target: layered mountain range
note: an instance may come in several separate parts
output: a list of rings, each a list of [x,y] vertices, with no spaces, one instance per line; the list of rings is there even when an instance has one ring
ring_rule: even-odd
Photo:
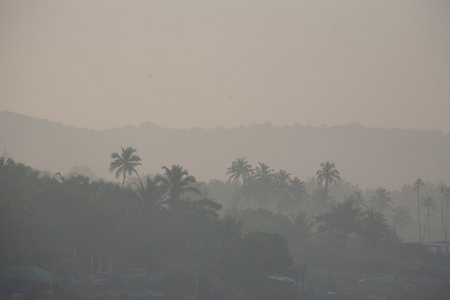
[[[257,166],[258,162],[267,163],[275,172],[282,168],[304,180],[315,175],[321,163],[328,161],[335,163],[343,179],[364,188],[384,187],[388,189],[398,189],[404,184],[410,184],[418,177],[425,181],[450,183],[450,135],[437,131],[421,131],[398,129],[368,128],[356,123],[347,125],[331,127],[319,127],[300,125],[278,127],[267,123],[231,128],[216,127],[211,129],[195,128],[185,130],[164,128],[148,122],[137,127],[129,126],[98,131],[72,127],[63,124],[9,112],[0,112],[0,151],[15,160],[40,170],[46,170],[51,173],[61,172],[65,174],[77,166],[88,166],[97,176],[112,180],[113,176],[109,173],[110,155],[114,152],[121,152],[121,146],[126,147],[133,146],[142,160],[142,165],[137,170],[142,174],[160,174],[162,166],[181,165],[199,180],[207,182],[211,179],[226,180],[226,170],[237,157],[246,157],[252,166]]]

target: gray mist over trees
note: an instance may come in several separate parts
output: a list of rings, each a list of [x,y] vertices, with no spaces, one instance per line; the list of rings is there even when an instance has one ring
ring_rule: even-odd
[[[149,174],[150,178],[137,178],[133,185],[144,192],[146,183],[151,184],[161,172],[161,166],[166,166],[168,171],[173,166],[181,167],[197,177],[196,188],[222,203],[221,216],[226,210],[259,209],[268,209],[277,214],[296,214],[309,209],[308,217],[329,211],[335,204],[349,199],[362,210],[371,209],[385,215],[386,219],[406,241],[446,240],[447,224],[446,184],[448,180],[450,137],[439,132],[368,128],[357,124],[335,127],[288,126],[276,127],[267,123],[228,129],[223,128],[179,130],[163,128],[147,123],[138,128],[130,127],[99,131],[80,129],[11,113],[1,112],[0,117],[0,137],[5,153],[16,160],[46,171],[52,174],[59,173],[66,177],[73,175],[83,175],[95,179],[103,178],[114,179],[114,174],[120,177],[121,186],[125,184],[129,177],[136,177],[140,174]],[[426,214],[423,197],[432,197],[439,209],[435,213],[432,205]],[[108,172],[104,165],[110,165],[113,172]],[[103,153],[112,153],[113,159]]]
[[[212,179],[208,182],[199,182],[182,165],[162,166],[162,174],[143,174],[139,172],[145,165],[136,148],[120,146],[120,152],[111,152],[109,169],[116,177],[118,183],[96,180],[77,174],[65,177],[59,173],[51,174],[39,171],[4,156],[0,158],[0,202],[2,214],[1,239],[6,242],[0,247],[2,267],[26,263],[51,266],[52,270],[67,277],[79,274],[87,280],[101,274],[103,260],[109,260],[108,272],[112,272],[112,261],[116,268],[142,267],[162,275],[147,285],[160,291],[170,299],[179,299],[188,291],[199,299],[209,299],[214,285],[213,278],[232,277],[237,279],[226,293],[230,297],[236,296],[236,289],[261,299],[274,299],[281,293],[287,299],[294,299],[298,293],[291,287],[267,282],[268,274],[283,274],[302,281],[298,274],[304,274],[307,264],[314,275],[309,284],[318,284],[321,268],[336,272],[378,272],[392,270],[379,264],[378,260],[395,259],[400,263],[408,263],[408,257],[401,257],[396,249],[404,239],[414,235],[415,222],[410,213],[417,205],[412,199],[418,197],[418,210],[419,241],[445,240],[447,230],[450,189],[443,183],[436,184],[418,179],[412,183],[403,185],[401,191],[389,191],[382,187],[364,190],[343,179],[338,165],[328,161],[320,164],[314,176],[303,180],[286,170],[273,170],[269,163],[253,163],[245,157],[237,157],[224,172],[228,180]],[[67,292],[81,296],[87,292],[74,285],[67,290],[56,290],[63,295]],[[391,284],[389,295],[399,293],[399,288]],[[436,199],[439,195],[442,200],[440,214],[436,214],[438,207]],[[303,299],[315,298],[310,291]],[[98,262],[98,271],[94,274],[94,261]],[[360,265],[361,258],[368,265]]]
[[[0,207],[0,300],[122,300],[126,299],[207,300],[391,300],[450,299],[450,238],[448,232],[450,192],[450,1],[260,0],[256,1],[72,0],[1,0],[0,5]]]
[[[110,164],[109,157],[104,157],[104,153],[108,153],[113,149],[120,149],[120,145],[131,145],[140,152],[139,156],[147,162],[143,167],[142,173],[158,174],[162,165],[169,166],[175,164],[183,165],[200,180],[207,182],[211,179],[226,180],[224,172],[237,157],[246,157],[254,163],[269,163],[273,170],[284,170],[304,180],[314,176],[320,164],[329,161],[338,165],[343,178],[362,188],[375,189],[380,186],[389,190],[399,190],[403,184],[413,182],[419,177],[432,182],[449,181],[450,157],[450,136],[437,131],[419,131],[392,129],[370,128],[356,124],[332,127],[317,127],[301,125],[278,127],[265,123],[226,129],[222,128],[206,129],[197,128],[182,130],[163,128],[147,122],[138,127],[124,127],[101,131],[96,131],[71,127],[56,123],[7,112],[0,112],[0,148],[17,160],[43,170],[65,174],[71,171],[74,166],[86,165],[100,178],[114,179],[113,174],[103,167]]]

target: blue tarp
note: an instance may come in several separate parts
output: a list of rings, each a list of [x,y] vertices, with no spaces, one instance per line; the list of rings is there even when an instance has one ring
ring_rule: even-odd
[[[22,280],[45,281],[63,281],[65,279],[53,273],[43,269],[33,266],[12,266],[4,269],[0,274],[0,278],[13,279]]]

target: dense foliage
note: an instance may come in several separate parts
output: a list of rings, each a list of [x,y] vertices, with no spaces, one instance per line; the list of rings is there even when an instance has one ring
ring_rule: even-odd
[[[435,191],[443,199],[439,206],[429,194],[421,200],[419,192],[427,191],[422,183],[403,187],[412,200],[409,205],[398,205],[399,192],[391,193],[383,188],[363,191],[342,179],[332,163],[323,163],[316,177],[303,181],[284,170],[273,171],[267,163],[259,163],[254,169],[245,158],[237,159],[226,172],[229,182],[212,180],[208,183],[200,183],[181,166],[162,167],[163,173],[140,177],[136,169],[140,164],[140,158],[135,154],[136,150],[130,147],[112,155],[111,169],[120,179],[119,183],[96,180],[77,174],[71,176],[41,172],[7,158],[0,156],[0,268],[11,265],[36,265],[52,270],[65,277],[81,274],[87,276],[100,269],[115,268],[145,267],[153,271],[165,270],[166,282],[160,286],[177,298],[182,291],[177,282],[208,289],[210,279],[218,277],[241,278],[248,289],[262,290],[254,286],[268,273],[290,273],[298,279],[299,274],[292,271],[293,261],[306,262],[314,268],[349,270],[355,258],[378,251],[386,253],[386,249],[401,242],[396,230],[400,232],[413,222],[410,212],[419,202],[418,215],[424,216],[423,231],[420,225],[420,240],[424,240],[426,232],[430,240],[433,214],[439,207],[443,230],[447,233],[448,188],[442,184]],[[185,281],[194,276],[197,283]]]

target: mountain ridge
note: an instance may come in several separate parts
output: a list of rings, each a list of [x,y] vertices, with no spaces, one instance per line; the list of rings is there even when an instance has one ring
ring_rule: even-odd
[[[391,189],[399,188],[403,184],[411,184],[417,177],[434,182],[442,181],[450,182],[450,136],[440,131],[434,130],[390,129],[366,127],[358,123],[328,127],[295,124],[291,126],[275,126],[268,122],[230,128],[219,127],[182,129],[164,128],[150,122],[144,122],[139,127],[127,126],[101,130],[79,128],[59,123],[9,112],[0,112],[0,150],[5,150],[9,157],[38,169],[66,173],[75,166],[84,165],[88,166],[100,177],[114,179],[109,172],[110,154],[120,151],[120,146],[133,146],[142,159],[143,165],[137,170],[141,173],[157,174],[161,172],[161,167],[176,164],[182,165],[199,180],[206,181],[213,179],[226,180],[225,171],[237,157],[245,157],[255,167],[259,161],[267,163],[276,171],[283,169],[304,180],[309,177],[314,177],[322,162],[330,161],[335,163],[343,178],[363,188],[381,186]]]

